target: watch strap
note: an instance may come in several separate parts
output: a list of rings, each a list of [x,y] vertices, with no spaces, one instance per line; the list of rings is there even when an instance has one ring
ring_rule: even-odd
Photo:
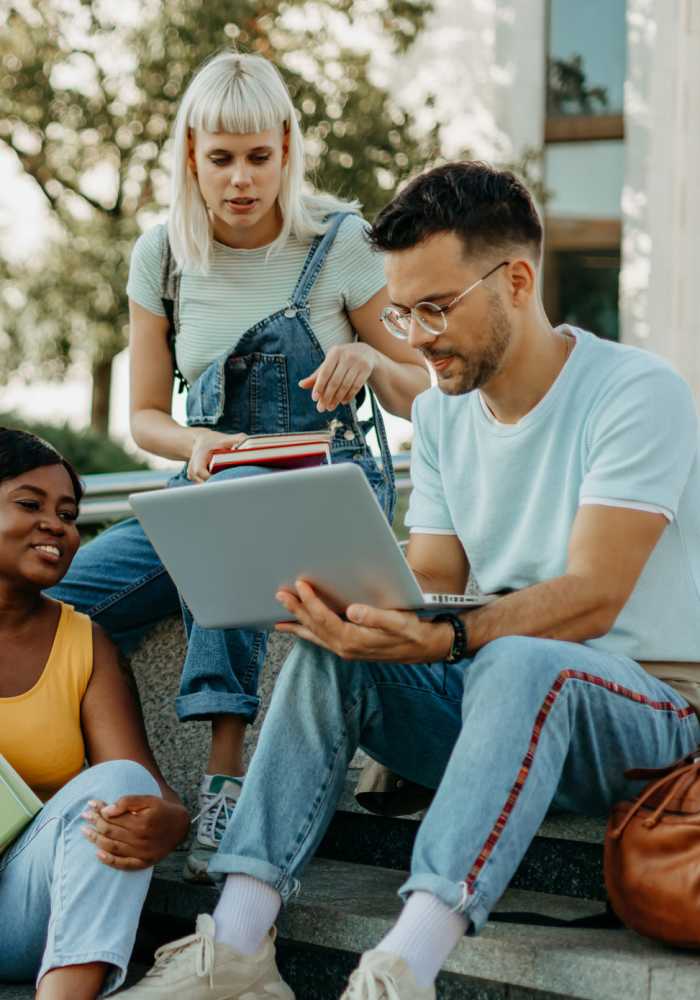
[[[442,661],[448,664],[454,664],[464,659],[467,655],[467,628],[463,620],[456,614],[450,612],[446,612],[438,615],[433,619],[435,622],[446,621],[450,623],[453,629],[453,639],[451,648],[448,654]]]

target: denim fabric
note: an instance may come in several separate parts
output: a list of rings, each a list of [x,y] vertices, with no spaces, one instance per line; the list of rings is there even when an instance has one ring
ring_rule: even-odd
[[[308,392],[297,384],[320,365],[325,357],[309,323],[308,299],[344,215],[335,215],[328,233],[313,242],[289,305],[246,331],[233,351],[214,361],[190,387],[187,400],[187,423],[191,426],[207,426],[222,432],[269,433],[332,429],[332,462],[354,461],[362,467],[388,518],[392,519],[396,495],[391,460],[381,415],[373,402],[373,420],[368,424],[359,421],[354,402],[321,415]],[[136,518],[114,526],[79,551],[65,579],[48,593],[84,612],[101,624],[127,654],[144,634],[154,624],[179,608],[177,592]],[[265,655],[267,633],[243,630],[215,630],[199,628],[184,608],[188,647],[176,709],[181,721],[209,717],[215,714],[236,714],[252,722],[259,706],[258,679]],[[371,454],[365,435],[373,423],[383,458],[381,469]],[[220,473],[209,481],[260,473],[231,468]],[[169,482],[172,487],[191,485],[183,470]]]
[[[327,828],[343,789],[347,766],[358,746],[405,777],[438,790],[417,835],[409,878],[400,891],[404,898],[414,890],[426,890],[467,915],[477,933],[509,882],[550,806],[593,815],[606,813],[612,802],[637,792],[640,786],[624,779],[625,768],[661,766],[695,749],[700,737],[699,720],[680,695],[629,659],[574,643],[513,636],[493,641],[472,658],[452,666],[349,662],[308,643],[298,642],[279,677],[241,797],[209,871],[246,873],[270,883],[287,899]],[[279,760],[285,760],[285,781],[279,782]]]
[[[111,802],[126,794],[160,795],[156,780],[142,766],[131,761],[118,760],[100,764],[81,773],[50,799],[32,823],[0,858],[0,982],[37,981],[51,968],[102,961],[113,967],[108,973],[102,996],[112,992],[123,982],[133,947],[138,921],[153,871],[122,872],[98,862],[95,847],[79,831],[85,823],[81,816],[91,798]]]
[[[69,604],[89,616],[104,628],[126,656],[130,654],[149,630],[166,616],[177,613],[180,607],[178,592],[136,518],[129,518],[110,527],[78,550],[67,575],[58,585],[47,592],[51,597]]]

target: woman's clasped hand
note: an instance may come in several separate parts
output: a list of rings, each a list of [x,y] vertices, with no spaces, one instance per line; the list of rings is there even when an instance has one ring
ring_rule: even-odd
[[[82,828],[82,834],[96,846],[98,859],[105,864],[127,871],[148,868],[169,855],[187,835],[190,822],[189,815],[181,804],[167,801],[157,796],[126,795],[111,804],[96,800],[89,801],[87,810],[80,815],[87,823]]]

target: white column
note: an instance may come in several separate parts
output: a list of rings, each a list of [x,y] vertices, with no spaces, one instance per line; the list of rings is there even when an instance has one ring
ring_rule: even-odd
[[[394,70],[392,85],[398,97],[415,112],[423,126],[440,122],[442,149],[447,157],[460,156],[467,150],[474,156],[498,163],[516,160],[527,148],[539,148],[543,140],[545,93],[545,0],[467,0],[437,0],[425,30],[409,53]],[[434,104],[426,105],[427,95],[434,97]]]
[[[628,74],[625,93],[626,141],[626,172],[623,196],[623,262],[621,278],[621,329],[623,342],[652,349],[672,362],[690,383],[700,403],[700,350],[698,330],[700,273],[700,0],[628,0]]]
[[[538,151],[543,146],[545,124],[547,39],[546,0],[518,0],[517,4],[497,0],[495,59],[493,69],[498,84],[494,92],[494,110],[499,129],[510,138],[510,157],[518,160],[527,150]]]

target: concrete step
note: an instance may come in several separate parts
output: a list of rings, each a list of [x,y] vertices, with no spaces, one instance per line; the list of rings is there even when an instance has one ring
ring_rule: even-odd
[[[549,997],[566,997],[584,1000],[618,1000],[622,995],[637,1000],[694,1000],[700,995],[700,959],[693,954],[671,950],[627,931],[544,927],[492,921],[478,938],[465,938],[451,956],[439,984],[438,996],[444,1000],[454,997],[488,1000],[544,1000]],[[340,994],[345,979],[356,963],[358,954],[378,943],[398,913],[401,905],[396,893],[406,874],[393,869],[317,859],[307,869],[300,895],[289,904],[279,920],[280,963],[301,1000],[331,1000]],[[192,923],[197,913],[214,909],[218,891],[209,887],[185,885],[180,878],[181,858],[175,855],[159,868],[145,907],[151,917],[165,921],[174,917]],[[600,902],[553,894],[510,889],[499,903],[496,911],[527,912],[570,920],[602,912]]]
[[[560,814],[547,817],[511,882],[514,889],[553,893],[587,899],[605,900],[602,847],[606,820]],[[349,771],[339,808],[318,851],[318,856],[334,860],[405,870],[409,868],[412,846],[422,814],[397,818],[381,817],[368,813],[358,805],[353,794],[359,772],[353,769]]]
[[[667,949],[627,931],[544,927],[491,921],[478,939],[465,937],[451,956],[438,982],[438,1000],[553,1000],[564,997],[579,1000],[619,1000],[620,996],[641,1000],[696,1000],[700,992],[700,959],[695,954]],[[291,902],[279,920],[279,958],[281,970],[300,1000],[333,1000],[338,997],[361,952],[375,946],[396,917],[401,905],[396,893],[406,874],[396,870],[317,858],[306,871],[300,896]],[[196,914],[213,910],[219,894],[213,887],[187,885],[181,881],[182,856],[176,854],[158,867],[144,910],[151,947],[191,931]],[[510,889],[499,903],[496,911],[525,912],[571,920],[601,912],[601,903],[558,895]],[[0,1000],[28,1000],[34,995],[31,986],[0,986]]]

